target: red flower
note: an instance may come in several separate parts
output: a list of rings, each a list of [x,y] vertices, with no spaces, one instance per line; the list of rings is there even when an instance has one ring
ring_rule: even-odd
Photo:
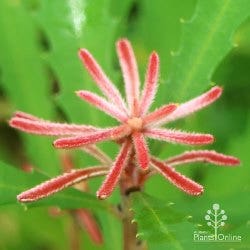
[[[172,103],[164,105],[152,112],[148,112],[156,93],[159,68],[159,57],[155,51],[150,56],[144,87],[142,93],[140,93],[140,83],[136,60],[130,42],[124,39],[117,41],[117,51],[125,84],[126,104],[118,90],[105,74],[90,53],[85,49],[79,50],[79,55],[86,68],[104,95],[105,97],[99,96],[91,92],[83,90],[75,92],[79,97],[114,118],[120,123],[118,126],[110,128],[99,128],[87,125],[73,125],[54,123],[42,120],[26,114],[18,112],[10,121],[10,125],[26,132],[46,135],[67,136],[54,141],[55,148],[64,148],[91,147],[95,144],[102,141],[111,140],[119,141],[121,148],[116,159],[109,170],[106,178],[97,193],[97,196],[102,199],[107,197],[111,194],[121,175],[124,169],[135,168],[131,167],[135,152],[136,160],[138,167],[132,171],[137,173],[141,178],[141,183],[152,171],[147,169],[150,165],[162,174],[175,185],[190,194],[197,195],[202,193],[203,189],[200,185],[176,172],[173,167],[180,162],[195,161],[203,160],[224,165],[235,165],[239,164],[239,160],[230,156],[226,156],[212,151],[193,151],[177,157],[165,162],[160,161],[150,156],[148,147],[146,141],[149,138],[175,143],[193,145],[203,145],[212,143],[215,139],[211,134],[192,133],[160,127],[170,122],[182,118],[207,106],[219,98],[222,92],[222,88],[217,86],[205,93],[185,103],[179,105]],[[31,197],[35,196],[39,191],[52,188],[56,191],[83,179],[107,170],[99,169],[83,169],[64,175],[46,183],[41,187],[23,193],[19,196],[19,200],[26,201]]]

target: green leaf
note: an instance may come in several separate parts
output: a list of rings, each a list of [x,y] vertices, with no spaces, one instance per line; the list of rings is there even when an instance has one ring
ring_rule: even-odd
[[[0,205],[11,204],[17,204],[16,196],[21,192],[38,184],[48,179],[46,176],[38,172],[34,171],[31,173],[26,173],[0,162]],[[96,197],[90,194],[81,192],[72,188],[66,190],[39,201],[31,203],[27,203],[28,207],[49,206],[58,206],[63,209],[86,208],[90,208],[94,210],[102,210],[104,209],[113,212],[107,202],[103,201],[99,201]]]
[[[15,109],[22,110],[44,118],[51,118],[53,111],[52,105],[49,96],[49,84],[45,69],[40,57],[34,24],[31,17],[25,9],[20,1],[10,1],[4,0],[0,2],[0,29],[2,34],[0,41],[0,67],[2,75],[2,85]],[[58,172],[58,162],[55,151],[48,140],[44,138],[39,138],[35,136],[31,136],[21,133],[25,141],[25,147],[32,162],[35,166],[40,168],[51,174]]]
[[[17,203],[16,197],[19,193],[23,191],[29,187],[31,187],[45,180],[44,176],[35,172],[28,174],[6,164],[2,162],[0,162],[0,205],[10,204],[14,204]]]
[[[38,12],[38,20],[44,33],[50,48],[47,55],[47,60],[58,83],[59,87],[59,92],[56,97],[57,103],[70,122],[90,124],[103,127],[116,124],[115,120],[93,107],[76,96],[75,91],[82,89],[92,90],[100,94],[100,92],[82,64],[78,56],[78,52],[79,48],[87,48],[93,55],[103,68],[107,75],[114,81],[116,86],[119,87],[116,81],[113,58],[115,51],[115,42],[118,28],[121,20],[127,12],[130,4],[132,0],[125,0],[115,12],[113,9],[112,0],[105,0],[101,1],[97,0],[52,0],[45,0],[41,2],[41,8]],[[85,155],[77,152],[75,159],[78,166],[86,163],[91,164],[93,160]],[[111,143],[105,145],[105,152],[112,154],[117,151],[117,145]]]
[[[170,100],[178,101],[182,101],[199,94],[208,88],[213,73],[220,62],[233,47],[232,37],[238,27],[250,14],[250,1],[246,0],[240,0],[236,1],[232,0],[212,0],[210,1],[198,1],[197,8],[192,19],[183,23],[183,33],[181,38],[179,51],[175,53],[166,87],[168,88]]]
[[[149,54],[154,50],[159,54],[160,60],[160,67],[159,90],[157,93],[155,101],[152,106],[152,110],[166,102],[166,97],[169,92],[169,88],[166,88],[166,80],[169,74],[169,69],[172,58],[170,52],[178,48],[181,31],[181,27],[180,18],[189,18],[193,12],[196,4],[196,0],[184,0],[186,1],[178,0],[159,0],[155,1],[147,0],[139,1],[134,3],[134,15],[127,21],[129,21],[128,25],[130,26],[126,35],[132,42],[137,58],[140,71],[141,80],[142,84],[144,82],[145,72],[147,66]]]
[[[67,213],[63,213],[63,215],[56,217],[51,216],[51,215],[46,208],[41,208],[31,209],[26,211],[20,206],[0,206],[0,248],[3,250],[10,249],[14,250],[21,249],[30,250],[34,249],[38,249],[42,246],[48,249],[68,250],[69,243],[69,237],[64,237],[66,236],[65,232],[71,223],[71,216]],[[86,249],[92,249],[91,247]]]
[[[48,60],[59,82],[60,91],[57,100],[69,119],[75,122],[82,122],[102,125],[106,121],[109,125],[111,120],[101,113],[81,100],[75,95],[75,91],[80,89],[97,90],[96,85],[87,73],[78,56],[78,52],[79,48],[87,48],[102,66],[107,74],[112,78],[114,74],[113,61],[113,55],[115,52],[115,34],[120,20],[127,11],[131,0],[127,0],[122,3],[118,9],[118,11],[113,13],[111,0],[102,0],[104,1],[94,0],[89,1],[81,0],[53,0],[45,0],[41,2],[41,10],[38,17],[43,29],[47,36],[48,41],[52,48],[48,56]]]
[[[179,241],[176,237],[173,228],[173,224],[179,224],[185,221],[186,216],[178,212],[171,208],[171,204],[166,204],[166,202],[157,199],[144,193],[138,193],[140,192],[132,194],[132,208],[134,212],[135,222],[139,223],[138,224],[138,236],[152,243],[163,244],[170,245],[174,249],[182,249]]]

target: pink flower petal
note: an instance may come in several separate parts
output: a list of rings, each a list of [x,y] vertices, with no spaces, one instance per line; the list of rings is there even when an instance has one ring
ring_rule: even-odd
[[[90,168],[74,170],[73,171],[69,173],[65,173],[62,175],[54,178],[45,182],[18,195],[17,198],[20,202],[28,202],[35,201],[40,199],[51,195],[76,183],[92,177],[100,176],[104,175],[108,173],[108,171],[106,167],[92,167]]]
[[[112,192],[120,177],[121,173],[125,166],[128,160],[132,146],[129,140],[125,141],[127,142],[124,142],[116,159],[112,167],[111,168],[109,173],[97,193],[97,197],[100,199],[104,199],[108,197]]]
[[[112,162],[110,158],[100,149],[95,145],[93,144],[89,145],[86,145],[81,149],[94,157],[98,160],[105,165],[111,165]],[[50,124],[54,124],[58,125],[58,123],[53,123],[48,121],[42,120],[42,119],[29,114],[21,111],[17,111],[16,113],[15,111],[14,117],[11,119],[13,120],[17,118],[22,118],[26,120],[40,121],[49,123]],[[97,129],[91,126],[85,126],[89,128],[89,131],[94,131]],[[58,129],[55,129],[55,134],[52,135],[58,135]],[[27,122],[29,125],[29,121],[22,121],[26,124]],[[78,126],[85,128],[81,125],[75,125]],[[66,124],[67,126],[67,127],[71,125]],[[59,124],[62,125],[64,124]],[[51,130],[50,132],[52,132]]]
[[[122,110],[126,113],[127,113],[127,109],[125,104],[118,90],[105,74],[99,65],[95,60],[91,54],[85,49],[80,49],[79,54],[79,56],[89,73],[97,84],[97,85],[108,98]]]
[[[129,107],[131,111],[132,115],[135,115],[133,110],[134,106],[137,106],[137,104],[135,105],[134,102],[138,102],[139,94],[139,88],[140,84],[138,70],[136,61],[134,53],[131,45],[129,41],[125,39],[122,39],[117,42],[117,51],[119,58],[120,63],[123,74],[125,84],[126,96]]]
[[[150,113],[144,117],[143,121],[145,126],[151,125],[155,125],[154,126],[161,122],[161,120],[165,119],[168,115],[175,111],[178,106],[175,104],[167,104],[169,105],[165,105],[156,110],[151,113]]]
[[[103,111],[109,115],[115,118],[119,121],[124,122],[128,119],[128,116],[122,111],[114,105],[110,103],[103,98],[91,92],[87,91],[76,91],[77,95],[81,98],[94,106]]]
[[[103,239],[101,231],[99,225],[98,225],[96,220],[90,211],[89,211],[85,209],[78,209],[73,211],[76,217],[78,222],[89,235],[91,237],[92,241],[99,245],[103,243]]]
[[[221,96],[223,88],[216,86],[214,87],[205,93],[187,102],[180,105],[179,106],[175,111],[164,120],[160,123],[163,124],[172,121],[188,116],[188,115],[197,111],[209,105],[215,101]]]
[[[177,172],[171,167],[167,165],[162,162],[155,159],[151,159],[151,162],[156,169],[167,179],[173,184],[180,189],[187,193],[191,195],[200,195],[203,191],[203,187],[199,184],[188,178]]]
[[[159,58],[157,53],[155,52],[153,52],[150,57],[149,60],[147,72],[145,81],[144,85],[144,89],[142,95],[140,105],[140,115],[142,115],[146,114],[150,107],[154,99],[157,89],[157,85],[159,70]]]
[[[58,136],[63,135],[67,135],[80,134],[93,131],[97,131],[98,129],[94,127],[90,126],[83,125],[69,124],[56,123],[48,121],[42,120],[33,120],[26,118],[20,118],[17,116],[15,117],[14,117],[9,121],[9,125],[14,128],[21,130],[25,132],[42,135]]]
[[[22,118],[30,120],[42,120],[42,119],[27,113],[20,111],[16,111],[14,114],[13,118],[18,118],[16,117],[21,118]]]
[[[141,168],[145,170],[148,168],[149,162],[149,154],[147,145],[145,139],[143,135],[143,133],[139,132],[133,132],[132,137],[135,150],[137,158],[138,163]]]
[[[152,128],[154,129],[149,129],[145,130],[144,134],[149,137],[155,139],[171,142],[176,143],[192,145],[198,145],[209,144],[213,143],[214,139],[212,135],[208,134],[206,134],[190,133],[176,130],[166,129],[160,129]]]
[[[81,135],[74,137],[63,138],[55,140],[53,144],[56,148],[72,148],[81,147],[88,144],[94,144],[101,141],[110,140],[116,140],[129,134],[130,130],[128,126],[126,125],[121,125],[121,126],[108,129],[105,129],[91,133],[85,134],[86,135]]]
[[[170,158],[165,161],[166,164],[170,164],[172,166],[178,165],[195,162],[206,162],[218,165],[233,166],[239,165],[240,164],[240,160],[232,156],[225,155],[212,150],[198,150],[196,151],[187,151],[179,155]]]

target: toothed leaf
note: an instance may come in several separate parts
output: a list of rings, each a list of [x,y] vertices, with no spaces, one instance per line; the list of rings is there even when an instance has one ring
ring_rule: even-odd
[[[175,234],[175,226],[179,225],[185,221],[185,215],[176,211],[172,208],[170,204],[166,204],[166,202],[157,199],[149,195],[142,193],[137,192],[137,193],[132,194],[132,209],[134,213],[134,219],[138,226],[138,237],[149,242],[154,243],[165,244],[169,244],[175,249],[181,249],[179,241]]]
[[[62,0],[45,0],[41,2],[41,9],[38,17],[41,25],[47,36],[47,38],[52,47],[48,55],[48,62],[59,81],[60,92],[57,100],[59,104],[65,112],[69,119],[75,122],[89,122],[97,124],[100,120],[102,125],[105,120],[109,125],[111,120],[94,108],[89,108],[89,105],[82,102],[75,96],[74,92],[81,89],[92,90],[98,93],[96,85],[82,64],[77,52],[81,48],[85,48],[89,50],[100,64],[105,72],[111,79],[114,74],[112,62],[112,56],[115,52],[114,46],[115,40],[115,33],[121,18],[128,10],[130,0],[125,1],[118,9],[119,11],[113,13],[110,9],[112,5],[110,0],[98,1],[99,0],[89,1],[78,0],[74,1]],[[91,112],[84,112],[84,110],[91,110]],[[103,34],[105,34],[105,39],[103,39]]]
[[[8,97],[8,100],[12,103],[15,108],[46,118],[52,118],[53,109],[53,105],[50,98],[48,98],[49,86],[49,80],[46,74],[45,68],[41,60],[39,48],[37,41],[35,25],[31,16],[20,2],[15,4],[5,0],[0,2],[0,30],[2,35],[0,41],[0,58],[1,84]],[[28,154],[32,163],[45,171],[49,174],[54,174],[58,172],[59,163],[55,152],[52,148],[48,147],[50,140],[36,137],[20,133],[24,143],[24,148]],[[6,107],[1,108],[5,111]],[[51,168],[52,164],[55,167]]]
[[[220,62],[234,46],[232,38],[238,27],[250,14],[250,1],[246,0],[229,0],[227,1],[215,0],[209,1],[198,1],[196,9],[191,20],[187,21],[183,23],[182,35],[179,50],[174,54],[172,65],[166,87],[169,93],[168,98],[177,101],[183,101],[200,93],[208,88],[213,73]],[[174,88],[172,87],[174,83]]]

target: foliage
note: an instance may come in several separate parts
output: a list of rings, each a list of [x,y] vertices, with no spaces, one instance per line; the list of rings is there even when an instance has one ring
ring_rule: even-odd
[[[173,203],[165,204],[163,200],[158,200],[146,194],[142,193],[135,193],[132,198],[133,208],[135,218],[133,223],[138,223],[139,229],[138,237],[147,240],[152,243],[156,242],[160,244],[168,242],[172,246],[177,249],[182,249],[180,244],[174,233],[174,231],[171,227],[173,224],[180,223],[186,220],[185,215],[179,213],[171,208]]]
[[[235,1],[231,0],[227,1],[221,1],[214,0],[210,1],[200,1],[196,8],[195,13],[189,21],[181,20],[183,23],[183,32],[178,51],[173,52],[173,63],[169,75],[167,87],[170,88],[174,81],[175,86],[170,93],[171,98],[178,101],[183,101],[183,98],[188,98],[198,94],[209,86],[213,72],[223,58],[234,46],[239,46],[233,43],[232,36],[237,28],[249,15],[248,6],[249,8],[249,1]]]
[[[193,248],[206,249],[223,249],[236,246],[232,244],[219,243],[215,246],[192,243],[192,232],[197,229],[197,223],[208,229],[205,225],[204,214],[215,202],[226,210],[228,216],[226,232],[242,234],[243,239],[242,248],[250,248],[248,213],[249,179],[248,163],[250,159],[248,151],[250,139],[249,126],[249,86],[250,47],[249,30],[250,0],[238,0],[185,1],[177,0],[137,1],[93,0],[1,0],[0,8],[0,160],[0,249],[35,249],[39,243],[47,249],[68,249],[69,242],[64,235],[65,228],[69,220],[69,216],[63,216],[60,223],[51,223],[45,207],[53,205],[69,209],[81,207],[91,208],[95,213],[104,231],[105,243],[103,247],[96,247],[81,233],[84,238],[84,249],[121,249],[121,227],[114,216],[110,215],[111,209],[110,203],[118,204],[119,200],[118,191],[107,203],[96,200],[94,193],[100,183],[98,179],[90,183],[91,194],[84,194],[74,189],[69,189],[49,198],[28,206],[28,210],[21,209],[15,198],[19,192],[61,172],[59,158],[60,153],[51,147],[51,139],[18,133],[7,127],[6,122],[14,110],[22,110],[47,119],[110,126],[114,124],[109,119],[77,98],[74,91],[81,89],[96,90],[95,85],[83,68],[77,56],[78,48],[87,47],[98,60],[122,92],[123,84],[115,52],[115,41],[120,37],[128,37],[133,43],[141,72],[145,72],[145,67],[149,53],[153,49],[159,52],[161,63],[160,93],[156,99],[156,106],[167,101],[181,102],[197,95],[209,88],[212,81],[224,86],[225,91],[220,101],[205,111],[178,123],[180,128],[211,132],[216,135],[217,141],[214,146],[218,151],[239,157],[243,161],[239,169],[229,169],[213,167],[209,165],[180,169],[184,173],[205,185],[205,194],[199,198],[190,198],[173,188],[160,176],[153,177],[145,187],[145,193],[135,193],[131,195],[135,220],[138,224],[139,238],[146,239],[149,243],[150,249],[189,249]],[[170,146],[165,144],[157,147],[153,144],[151,151],[156,155],[163,158],[182,151],[184,146]],[[95,160],[77,151],[73,156],[76,167],[90,166]],[[8,223],[14,228],[16,240],[12,241],[2,230]],[[32,173],[25,173],[17,169],[28,163],[40,170]],[[117,148],[111,143],[100,146],[112,157]],[[39,224],[46,231],[41,234]],[[36,220],[37,226],[32,226],[32,220]],[[58,233],[52,239],[55,229]],[[192,216],[192,220],[187,220],[188,216]],[[1,220],[6,214],[6,220]]]

